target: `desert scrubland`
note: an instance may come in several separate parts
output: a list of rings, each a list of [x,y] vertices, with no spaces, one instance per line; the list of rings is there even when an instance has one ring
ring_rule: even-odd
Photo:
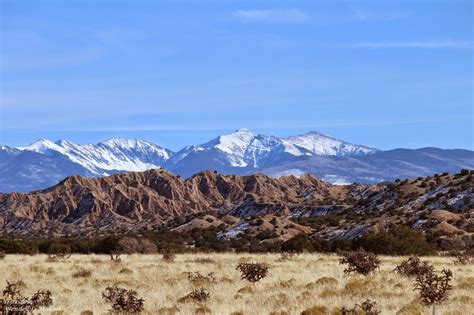
[[[136,291],[138,296],[144,299],[144,314],[298,314],[312,308],[314,314],[341,314],[341,307],[351,308],[367,299],[376,301],[378,310],[383,314],[431,314],[432,307],[422,305],[414,288],[414,280],[395,273],[393,268],[408,257],[395,257],[381,256],[380,270],[367,276],[345,274],[337,255],[301,254],[284,261],[278,254],[187,254],[177,255],[172,263],[164,261],[161,255],[123,255],[120,261],[111,261],[108,255],[73,255],[66,259],[52,259],[45,255],[7,255],[0,263],[0,282],[2,286],[9,281],[20,281],[22,294],[28,296],[40,289],[51,290],[54,306],[37,312],[43,314],[105,314],[112,306],[101,296],[106,287],[115,285]],[[471,314],[474,306],[474,270],[472,262],[465,265],[458,264],[450,257],[422,257],[439,271],[444,267],[453,271],[452,286],[448,299],[437,307],[442,314]],[[236,266],[241,262],[262,262],[269,266],[267,277],[255,283],[242,280]],[[202,286],[209,292],[209,299],[201,302],[184,297],[193,290]],[[206,277],[191,282],[189,275],[197,272]]]

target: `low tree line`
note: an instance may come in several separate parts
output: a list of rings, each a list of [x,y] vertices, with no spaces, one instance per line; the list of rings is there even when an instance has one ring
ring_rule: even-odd
[[[284,242],[262,242],[257,238],[245,234],[229,240],[218,237],[219,228],[201,229],[194,229],[185,233],[177,233],[165,228],[146,234],[122,236],[115,235],[106,237],[81,239],[73,238],[65,238],[42,240],[29,240],[0,238],[0,251],[9,254],[32,254],[36,253],[55,254],[59,253],[104,254],[110,254],[115,252],[134,253],[172,252],[177,253],[197,251],[195,252],[249,252],[253,253],[264,252],[336,252],[342,250],[355,250],[361,248],[374,253],[392,255],[408,255],[412,254],[427,255],[436,252],[437,248],[436,242],[430,241],[420,232],[405,226],[397,226],[387,231],[375,234],[369,233],[354,239],[341,239],[327,240],[319,238],[313,238],[306,234],[300,234]]]

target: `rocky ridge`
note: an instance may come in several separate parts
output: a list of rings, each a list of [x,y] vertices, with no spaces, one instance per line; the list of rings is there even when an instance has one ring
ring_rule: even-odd
[[[328,183],[310,175],[274,178],[261,174],[245,176],[225,175],[212,171],[204,171],[187,179],[183,179],[163,169],[154,169],[149,171],[124,173],[100,178],[91,178],[72,176],[47,189],[28,193],[18,193],[0,194],[0,226],[4,235],[35,235],[39,237],[62,236],[91,236],[149,231],[165,226],[179,230],[189,230],[189,226],[200,228],[212,226],[222,226],[221,237],[237,237],[248,230],[255,235],[255,225],[267,229],[278,239],[287,239],[299,233],[306,233],[325,238],[353,238],[371,230],[381,229],[394,224],[402,224],[421,229],[431,229],[449,234],[470,235],[474,229],[473,211],[474,183],[472,171],[466,170],[458,174],[444,174],[423,178],[401,180],[373,185],[356,184],[339,186]],[[181,222],[171,227],[170,222]],[[266,224],[254,224],[257,220]],[[202,216],[212,216],[212,220]]]

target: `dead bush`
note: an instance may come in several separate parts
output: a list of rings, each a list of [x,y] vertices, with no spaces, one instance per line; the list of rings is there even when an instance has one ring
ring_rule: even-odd
[[[199,287],[203,286],[207,284],[215,283],[216,279],[212,272],[206,275],[204,275],[199,272],[194,272],[196,273],[189,273],[188,275],[188,279],[191,283],[191,284],[196,287],[200,286]]]
[[[122,261],[121,260],[120,255],[121,257],[121,253],[117,251],[113,251],[111,252],[110,253],[110,257],[111,261],[118,262]]]
[[[448,269],[443,269],[440,275],[436,274],[433,270],[420,274],[416,276],[416,283],[414,289],[420,291],[420,298],[423,304],[427,305],[431,305],[442,301],[447,299],[448,295],[448,291],[452,289],[450,283],[452,276],[452,271]]]
[[[144,310],[144,299],[137,297],[137,292],[116,286],[111,287],[107,287],[102,294],[102,298],[111,303],[112,303],[112,307],[111,312],[117,312],[138,313]]]
[[[461,251],[457,251],[453,253],[453,257],[455,258],[455,263],[458,264],[465,265],[471,261],[471,253],[467,250],[463,250]]]
[[[4,251],[0,251],[0,260],[2,260],[6,257],[6,253]]]
[[[162,256],[162,260],[167,263],[171,263],[174,262],[175,256],[176,255],[172,252],[168,250],[162,250],[161,252]]]
[[[38,309],[42,307],[48,307],[52,305],[53,304],[51,291],[47,290],[38,290],[30,299],[32,305],[32,309]]]
[[[7,279],[7,285],[3,291],[3,296],[7,298],[8,299],[12,300],[20,296],[21,291],[19,287],[21,285],[17,282],[14,282],[10,283]]]
[[[359,304],[355,304],[355,306],[351,309],[346,309],[344,306],[341,310],[342,315],[356,315],[360,314],[358,310],[362,311],[364,315],[377,315],[381,313],[380,311],[376,309],[376,302],[369,299],[368,299],[363,302]]]
[[[403,276],[410,277],[414,277],[418,275],[432,271],[433,271],[434,267],[427,262],[425,261],[422,262],[419,257],[415,256],[413,256],[408,259],[404,261],[393,270]]]
[[[38,291],[30,297],[22,297],[20,288],[21,284],[20,282],[15,282],[11,283],[7,280],[7,285],[3,291],[3,299],[0,299],[0,314],[12,314],[25,315],[30,313],[34,310],[40,309],[42,307],[48,307],[53,304],[51,291],[47,290],[40,290]]]
[[[181,303],[189,301],[202,302],[203,302],[207,301],[210,297],[210,293],[204,288],[199,288],[201,289],[196,289],[191,292],[188,294],[178,299],[178,302],[182,302]]]
[[[379,268],[380,262],[378,256],[373,253],[367,252],[362,249],[357,250],[359,251],[343,251],[338,253],[343,256],[339,259],[339,264],[348,264],[348,268],[344,269],[344,273],[350,274],[351,273],[356,273],[364,275],[368,275],[370,273],[375,272],[375,270]]]
[[[266,264],[262,263],[254,262],[256,263],[240,263],[235,269],[240,270],[241,274],[241,279],[243,280],[247,280],[251,282],[257,282],[262,279],[266,277],[268,273],[268,267]]]
[[[280,256],[279,261],[291,261],[296,254],[293,252],[281,252]]]

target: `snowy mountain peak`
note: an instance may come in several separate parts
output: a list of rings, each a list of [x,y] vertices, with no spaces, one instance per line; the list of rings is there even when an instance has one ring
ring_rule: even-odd
[[[63,155],[71,161],[80,165],[92,173],[98,175],[107,175],[117,171],[143,171],[152,168],[157,168],[163,165],[173,154],[173,152],[147,141],[123,138],[111,138],[96,145],[92,144],[79,145],[66,140],[58,140],[55,143],[47,139],[41,139],[28,146],[17,148],[21,150],[27,150],[49,155],[54,151]]]
[[[61,146],[60,146],[46,138],[41,138],[36,141],[32,143],[28,146],[23,147],[19,147],[16,149],[23,150],[33,151],[35,152],[45,154],[50,152],[51,151],[63,152],[64,151]]]
[[[302,135],[285,138],[269,135],[255,134],[250,130],[243,127],[230,133],[221,135],[205,143],[198,145],[189,146],[176,153],[151,142],[143,140],[118,137],[111,138],[96,144],[78,144],[65,140],[60,140],[53,142],[47,139],[40,139],[28,146],[17,149],[28,150],[47,155],[52,157],[58,154],[79,165],[92,174],[100,176],[112,174],[118,171],[144,171],[152,168],[165,167],[178,172],[183,169],[192,174],[195,170],[210,169],[224,169],[234,173],[236,168],[253,170],[266,168],[309,156],[355,156],[373,153],[378,150],[368,147],[351,144],[315,131],[311,131]]]
[[[312,131],[302,135],[286,138],[280,138],[275,136],[265,135],[257,135],[245,128],[240,128],[231,133],[222,135],[204,144],[186,147],[177,153],[170,161],[171,169],[181,168],[186,169],[192,169],[197,162],[203,165],[203,169],[210,168],[228,167],[233,168],[262,168],[293,159],[296,157],[324,155],[336,156],[355,155],[362,155],[375,152],[376,150],[368,147],[355,145],[339,140],[315,131]]]
[[[48,139],[44,138],[40,138],[32,143],[28,146],[26,147],[32,147],[49,146],[54,146],[55,144],[55,143]]]
[[[244,156],[247,148],[255,137],[255,136],[250,130],[246,129],[239,129],[234,132],[226,135],[222,135],[215,140],[213,144],[215,148],[227,154],[228,154],[229,160],[231,166],[242,167],[246,166],[247,164],[244,160]]]

